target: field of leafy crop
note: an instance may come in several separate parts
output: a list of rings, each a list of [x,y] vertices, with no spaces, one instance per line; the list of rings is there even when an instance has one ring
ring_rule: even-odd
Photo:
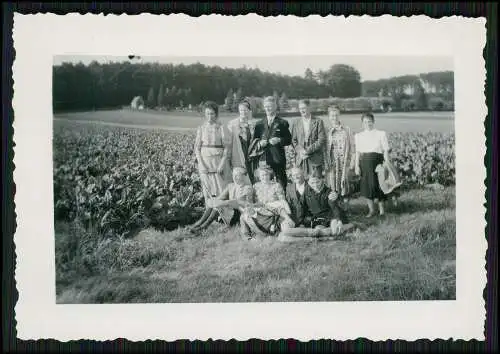
[[[54,157],[54,208],[56,220],[65,221],[78,220],[106,237],[130,235],[141,228],[151,226],[160,230],[168,230],[193,222],[198,216],[203,207],[203,202],[193,149],[194,132],[179,132],[146,130],[58,121],[54,125],[53,149]],[[399,170],[406,186],[439,183],[443,185],[455,185],[455,174],[454,135],[443,133],[390,133],[389,138],[392,149],[391,155],[396,166]]]

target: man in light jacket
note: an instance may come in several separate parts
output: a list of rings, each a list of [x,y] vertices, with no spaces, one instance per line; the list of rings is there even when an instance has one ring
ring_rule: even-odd
[[[324,164],[324,152],[326,144],[326,131],[323,121],[319,118],[313,116],[310,111],[310,103],[308,99],[299,100],[299,110],[302,116],[294,121],[291,131],[292,139],[292,143],[295,153],[295,165],[303,169],[306,176],[314,175],[318,177],[322,177]]]

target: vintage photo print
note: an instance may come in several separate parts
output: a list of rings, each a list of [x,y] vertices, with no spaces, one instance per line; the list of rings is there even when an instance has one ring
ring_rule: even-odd
[[[154,15],[14,15],[14,138],[17,228],[15,238],[17,262],[15,275],[19,298],[15,308],[18,334],[20,339],[107,340],[119,337],[135,341],[151,339],[333,339],[484,339],[486,270],[484,133],[486,72],[483,51],[486,41],[485,19],[409,17],[294,17]]]

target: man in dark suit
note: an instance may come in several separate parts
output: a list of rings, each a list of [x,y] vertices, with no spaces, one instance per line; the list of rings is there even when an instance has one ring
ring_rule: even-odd
[[[331,223],[331,220],[339,220],[344,224],[349,224],[349,222],[345,211],[338,205],[338,194],[330,189],[324,182],[322,178],[315,176],[311,176],[308,181],[309,188],[306,191],[305,196],[305,203],[311,216],[308,222],[313,229],[315,226],[329,227]]]
[[[290,207],[291,212],[290,216],[295,223],[295,227],[303,227],[305,224],[305,219],[307,215],[307,206],[305,202],[306,188],[307,190],[308,186],[304,176],[303,170],[299,167],[295,167],[291,169],[291,178],[293,183],[287,185],[286,192],[286,199]]]
[[[254,131],[254,138],[249,149],[250,157],[256,160],[263,160],[270,166],[274,173],[278,182],[282,185],[284,191],[286,188],[287,183],[286,166],[285,146],[291,145],[291,135],[288,122],[277,115],[277,105],[273,96],[269,96],[264,99],[263,105],[266,113],[266,117],[256,123]]]

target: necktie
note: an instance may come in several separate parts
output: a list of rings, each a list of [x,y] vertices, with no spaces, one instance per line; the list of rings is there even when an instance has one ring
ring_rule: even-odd
[[[250,130],[248,125],[246,125],[245,128],[245,132],[247,140],[248,141],[250,141],[251,137],[250,134]]]
[[[241,137],[245,140],[248,141],[250,140],[250,133],[249,128],[247,124],[240,126]]]

